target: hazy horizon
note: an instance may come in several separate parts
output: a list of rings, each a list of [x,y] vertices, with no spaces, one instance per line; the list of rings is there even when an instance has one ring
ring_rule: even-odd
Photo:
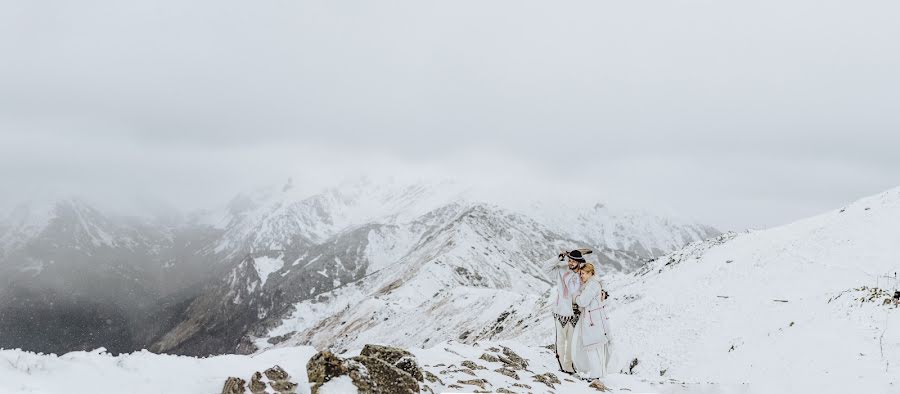
[[[73,194],[110,202],[140,198],[164,200],[182,209],[221,204],[240,192],[293,179],[300,187],[319,188],[362,174],[457,178],[516,194],[533,191],[569,193],[619,206],[673,212],[725,230],[776,226],[823,212],[900,185],[900,113],[895,110],[900,83],[898,3],[881,1],[866,6],[833,1],[762,2],[731,4],[697,1],[647,5],[579,2],[570,7],[533,2],[341,4],[326,3],[160,2],[133,4],[99,0],[76,3],[1,1],[0,48],[10,61],[0,63],[0,175],[6,184],[0,199],[0,213],[28,198]]]

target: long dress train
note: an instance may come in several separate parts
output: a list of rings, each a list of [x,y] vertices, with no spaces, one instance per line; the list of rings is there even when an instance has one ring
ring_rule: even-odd
[[[609,323],[604,310],[605,302],[599,299],[602,286],[600,282],[596,277],[592,277],[582,288],[580,293],[576,298],[576,302],[582,310],[581,317],[575,327],[573,340],[571,342],[574,367],[579,374],[587,379],[605,378],[610,361],[610,356]],[[585,329],[600,330],[606,339],[586,347],[583,340]],[[584,326],[593,323],[593,326]]]

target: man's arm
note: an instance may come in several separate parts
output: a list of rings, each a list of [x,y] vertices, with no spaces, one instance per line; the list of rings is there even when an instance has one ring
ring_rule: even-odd
[[[551,279],[556,279],[557,274],[557,270],[562,269],[568,268],[568,264],[564,261],[559,261],[557,256],[542,263],[542,267],[546,275]]]

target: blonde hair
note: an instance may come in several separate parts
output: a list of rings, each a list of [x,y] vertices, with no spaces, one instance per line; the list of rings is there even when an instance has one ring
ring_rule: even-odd
[[[595,269],[592,263],[585,263],[581,269],[581,271],[586,272],[592,275],[596,274],[595,273]]]

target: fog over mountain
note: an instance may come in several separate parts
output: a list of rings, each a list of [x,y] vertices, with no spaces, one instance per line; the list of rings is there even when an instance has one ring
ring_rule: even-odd
[[[534,265],[561,249],[588,246],[604,271],[629,273],[649,259],[695,241],[719,234],[714,228],[676,218],[661,217],[638,211],[618,211],[599,204],[570,210],[572,216],[561,221],[555,211],[542,208],[548,201],[505,207],[485,199],[472,186],[437,180],[420,183],[365,178],[344,182],[311,195],[297,189],[294,181],[238,195],[224,208],[201,211],[182,216],[132,217],[106,214],[83,201],[69,198],[49,205],[23,204],[3,223],[0,246],[0,347],[19,347],[30,350],[60,352],[103,346],[116,352],[149,348],[157,351],[200,355],[252,351],[261,346],[252,342],[297,312],[298,303],[308,299],[323,305],[348,302],[349,298],[333,296],[332,290],[382,283],[386,288],[408,286],[433,277],[439,284],[427,286],[428,291],[465,285],[490,291],[530,286],[541,290],[547,283]],[[418,329],[418,334],[438,338],[445,334]]]
[[[811,215],[838,204],[896,186],[900,169],[895,91],[900,91],[897,2],[877,1],[865,6],[836,1],[760,1],[744,4],[715,4],[704,1],[653,4],[576,2],[567,7],[535,2],[354,4],[167,0],[138,4],[102,0],[37,2],[9,0],[0,2],[0,50],[9,61],[0,62],[0,175],[4,182],[0,211],[42,195],[75,193],[113,203],[139,195],[159,198],[182,209],[222,204],[238,192],[294,178],[318,189],[359,173],[423,172],[500,185],[501,190],[526,182],[525,190],[574,190],[617,205],[670,210],[725,229],[774,226]]]
[[[494,0],[487,2],[434,1],[346,2],[209,0],[124,2],[111,0],[0,0],[0,393],[24,393],[354,393],[520,392],[593,393],[605,387],[615,392],[897,392],[900,351],[900,99],[900,2],[821,0],[729,2],[701,0],[633,2]],[[553,310],[569,312],[563,299],[576,294],[566,281],[558,295],[543,263],[565,250],[587,247],[600,285],[582,277],[590,294],[574,339],[588,340],[595,320],[605,333],[588,369],[575,365],[587,382],[560,371]],[[604,372],[598,362],[604,349],[612,353]]]

